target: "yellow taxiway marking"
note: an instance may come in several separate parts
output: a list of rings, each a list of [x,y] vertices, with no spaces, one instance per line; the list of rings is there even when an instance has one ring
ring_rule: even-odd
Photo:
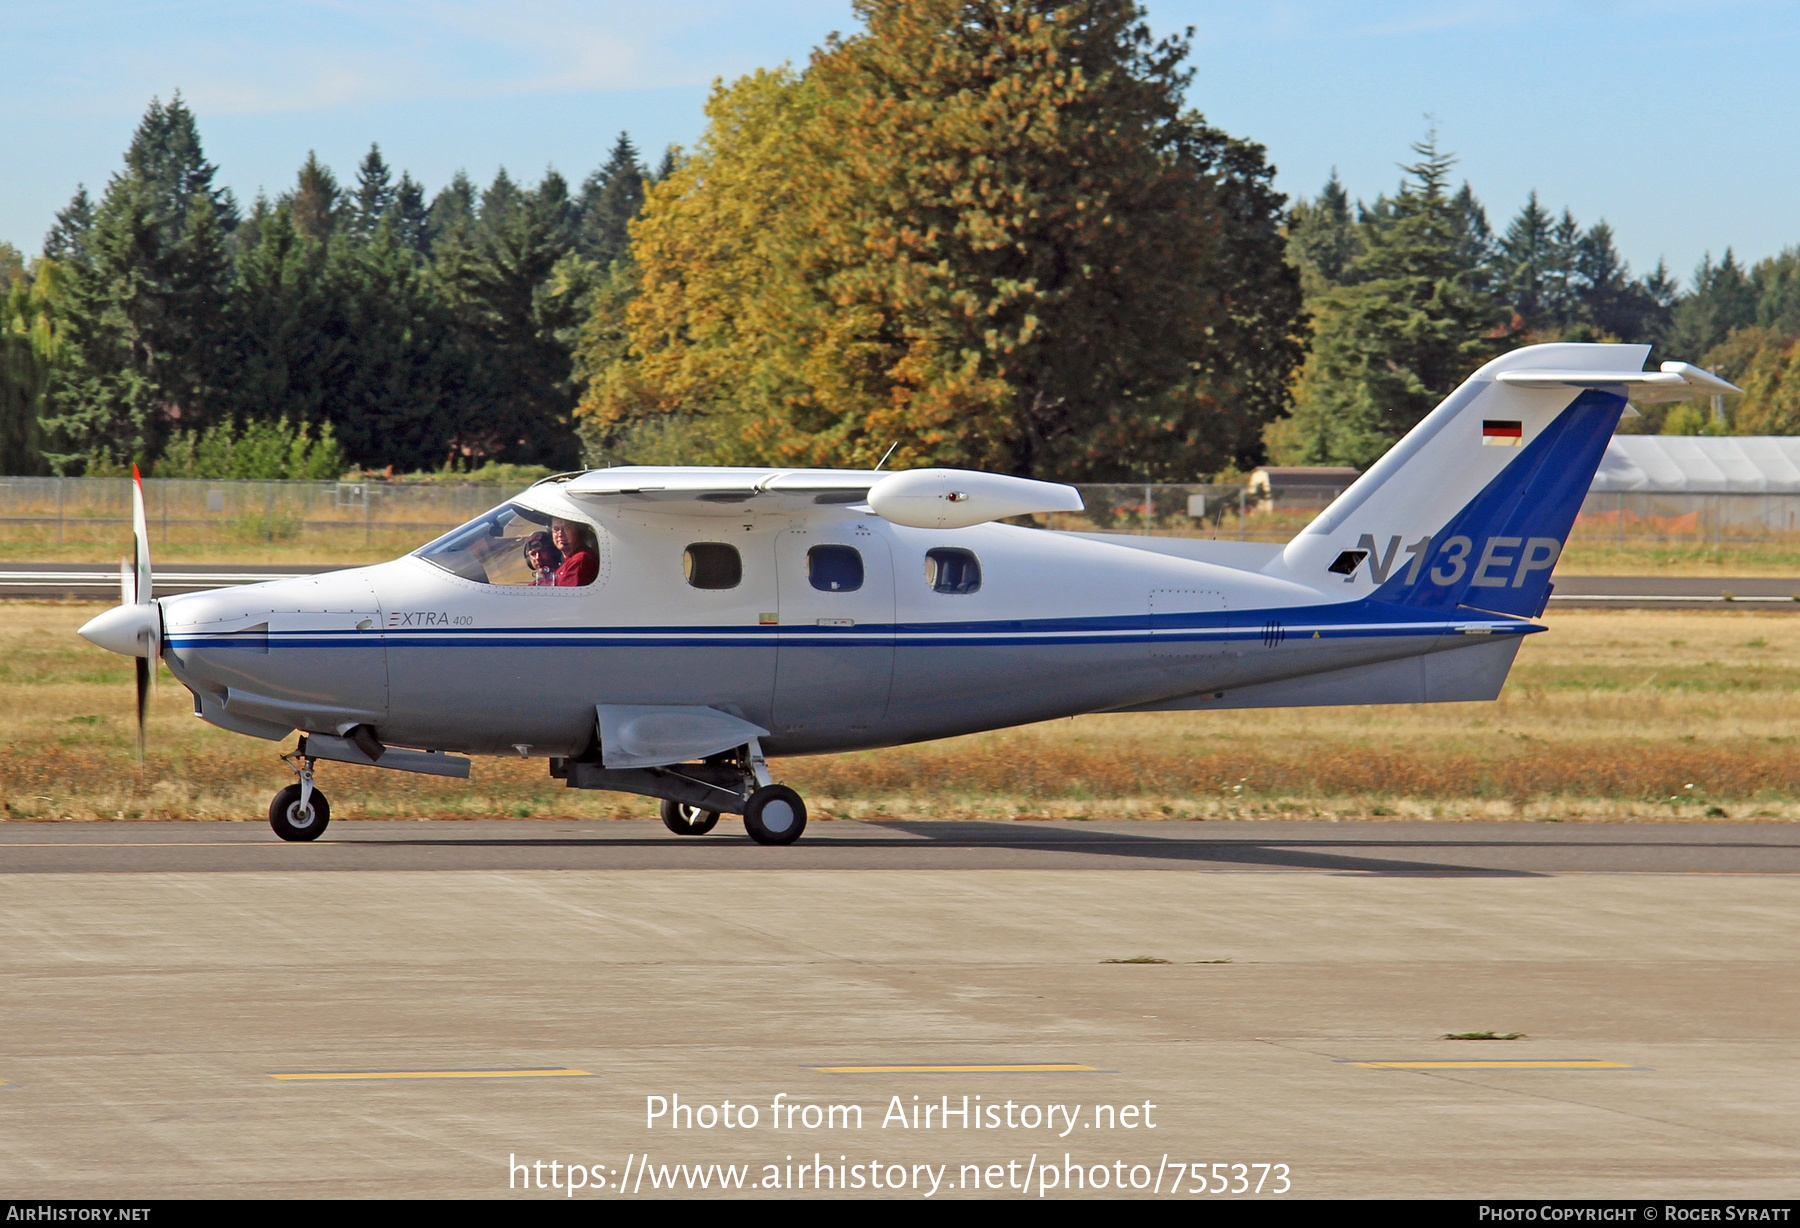
[[[1349,1064],[1367,1068],[1421,1070],[1446,1069],[1633,1069],[1628,1063],[1597,1060],[1540,1060],[1519,1059],[1515,1060],[1418,1061],[1410,1062],[1354,1062]]]
[[[499,1069],[393,1071],[361,1071],[267,1072],[271,1078],[283,1081],[413,1080],[484,1079],[551,1077],[592,1077],[591,1072],[569,1068]]]
[[[825,1075],[993,1075],[997,1073],[1016,1073],[1020,1071],[1099,1070],[1098,1066],[1077,1066],[1071,1062],[1038,1062],[1029,1066],[808,1066],[808,1070],[816,1070]]]

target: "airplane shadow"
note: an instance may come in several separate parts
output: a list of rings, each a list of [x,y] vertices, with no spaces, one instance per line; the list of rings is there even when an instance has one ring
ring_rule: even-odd
[[[1319,845],[1346,847],[1376,842],[1325,840],[1290,841],[1272,840],[1185,840],[1178,838],[1129,835],[1115,832],[1043,828],[1023,838],[1017,823],[959,822],[954,839],[942,841],[944,822],[886,820],[880,824],[934,841],[976,847],[1027,847],[1111,857],[1123,856],[1160,860],[1383,875],[1434,876],[1543,877],[1543,873],[1503,867],[1375,857],[1317,850]],[[1406,842],[1421,848],[1444,848],[1441,842]]]
[[[1164,862],[1381,875],[1526,878],[1546,876],[1547,872],[1487,864],[1369,855],[1352,849],[1538,848],[1621,847],[1607,842],[1531,841],[1454,841],[1338,839],[1187,839],[998,822],[880,820],[866,824],[919,838],[931,849],[957,848],[1081,855],[1097,860],[1124,857]],[[409,847],[641,849],[715,849],[750,846],[748,836],[725,828],[703,837],[668,836],[411,839],[354,840],[353,844]],[[828,855],[834,851],[889,852],[901,856],[921,848],[914,840],[834,834],[830,823],[814,827],[793,852]]]

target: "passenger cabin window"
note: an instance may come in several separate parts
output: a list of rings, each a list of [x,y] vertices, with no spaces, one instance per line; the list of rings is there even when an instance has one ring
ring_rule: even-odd
[[[852,547],[840,545],[822,545],[812,547],[807,554],[809,580],[813,588],[823,591],[846,592],[859,590],[864,580],[863,560],[859,552]]]
[[[595,528],[583,522],[558,517],[510,503],[478,518],[417,550],[415,555],[464,579],[479,583],[527,587],[577,587],[592,584],[598,574],[599,550]]]
[[[936,592],[950,594],[969,594],[977,591],[981,584],[981,571],[977,556],[969,550],[957,548],[934,548],[927,552],[925,566],[927,582]]]
[[[703,542],[690,544],[683,555],[684,572],[688,585],[699,589],[720,590],[736,588],[742,580],[742,559],[736,547],[723,543]]]

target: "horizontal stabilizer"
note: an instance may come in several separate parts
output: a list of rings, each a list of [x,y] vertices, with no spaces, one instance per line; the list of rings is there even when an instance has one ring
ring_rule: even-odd
[[[1509,386],[1536,389],[1559,388],[1623,388],[1628,398],[1639,401],[1676,401],[1711,395],[1738,395],[1742,390],[1716,375],[1686,362],[1664,362],[1657,372],[1638,370],[1581,370],[1519,369],[1503,371],[1495,376],[1495,381]]]

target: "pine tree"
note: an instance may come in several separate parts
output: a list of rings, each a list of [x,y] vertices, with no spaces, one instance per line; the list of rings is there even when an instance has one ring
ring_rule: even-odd
[[[1537,193],[1533,189],[1525,205],[1509,225],[1498,245],[1500,265],[1498,272],[1502,291],[1510,303],[1515,319],[1515,328],[1522,331],[1542,328],[1551,323],[1548,286],[1555,258],[1552,216],[1539,203]]]
[[[490,185],[481,194],[478,216],[480,230],[486,234],[496,233],[505,227],[510,214],[522,203],[523,194],[504,167],[500,167]]]
[[[308,157],[298,172],[295,187],[286,199],[290,207],[293,223],[302,234],[317,240],[327,239],[336,226],[342,211],[342,192],[331,169],[319,161],[315,152],[309,151]]]
[[[1669,352],[1678,355],[1704,355],[1725,341],[1732,330],[1755,323],[1757,303],[1754,285],[1737,262],[1731,249],[1727,248],[1722,261],[1714,265],[1709,252],[1694,274],[1693,289],[1675,305],[1669,333]]]
[[[114,176],[67,263],[63,311],[66,347],[46,392],[46,453],[58,465],[80,464],[80,457],[117,460],[155,457],[169,429],[204,427],[219,410],[227,377],[222,365],[226,307],[232,281],[227,235],[238,219],[230,194],[213,186],[214,167],[204,159],[193,118],[178,98],[166,107],[153,101],[127,152],[125,169]]]
[[[44,255],[51,260],[62,261],[81,258],[85,239],[93,224],[93,206],[84,185],[80,185],[70,204],[55,214],[55,223],[44,239]]]
[[[1368,465],[1499,347],[1500,316],[1487,255],[1490,239],[1483,214],[1468,189],[1451,196],[1448,182],[1455,158],[1437,148],[1434,133],[1413,147],[1420,160],[1403,168],[1408,176],[1395,198],[1383,198],[1365,212],[1359,230],[1366,250],[1353,263],[1343,284],[1314,299],[1315,327],[1312,350],[1302,371],[1291,417],[1272,425],[1267,436],[1272,454],[1286,463]]]
[[[477,359],[475,378],[484,392],[478,412],[452,425],[454,447],[464,458],[570,466],[579,459],[572,419],[574,405],[568,337],[577,323],[576,312],[587,285],[555,286],[556,267],[572,252],[571,208],[565,180],[551,171],[535,190],[523,190],[502,170],[484,193],[476,223],[451,232],[434,254],[434,273],[457,323],[459,344]]]
[[[370,237],[395,206],[397,199],[397,189],[392,182],[390,169],[380,153],[378,144],[373,143],[359,166],[356,189],[353,195],[352,229],[357,236],[365,239]]]
[[[356,343],[336,321],[334,288],[327,282],[328,243],[308,234],[299,223],[300,201],[291,198],[272,208],[260,200],[243,228],[257,237],[240,251],[234,297],[231,409],[236,422],[285,419],[309,424],[325,418],[330,392],[325,375],[341,352]]]
[[[404,171],[395,191],[391,215],[399,241],[413,251],[424,255],[429,249],[430,216],[422,186]]]
[[[477,191],[465,171],[459,170],[448,184],[436,194],[429,207],[426,230],[426,249],[435,252],[438,245],[447,240],[471,242],[477,207]]]
[[[605,165],[590,176],[583,186],[578,249],[603,269],[628,256],[630,240],[628,225],[641,211],[644,203],[646,175],[628,135],[622,132],[615,143]]]
[[[188,209],[203,196],[213,211],[215,223],[228,233],[237,223],[237,208],[228,189],[217,188],[212,184],[218,168],[205,159],[195,118],[177,92],[166,106],[154,98],[132,139],[125,158],[127,171],[151,187],[158,211],[171,217],[178,226],[184,226]]]
[[[1756,294],[1756,324],[1780,336],[1800,336],[1800,247],[1789,247],[1776,256],[1759,262],[1752,271],[1751,278]]]
[[[1556,220],[1540,204],[1534,190],[1498,245],[1498,286],[1513,315],[1513,332],[1533,340],[1576,340],[1659,341],[1666,330],[1675,289],[1661,264],[1646,278],[1634,278],[1615,245],[1611,227],[1603,220],[1584,231],[1568,209]]]
[[[1351,213],[1349,198],[1334,167],[1325,186],[1313,201],[1297,201],[1291,210],[1288,223],[1288,248],[1291,258],[1316,279],[1318,284],[1308,286],[1309,293],[1315,293],[1328,285],[1342,282],[1355,258],[1363,251]]]

